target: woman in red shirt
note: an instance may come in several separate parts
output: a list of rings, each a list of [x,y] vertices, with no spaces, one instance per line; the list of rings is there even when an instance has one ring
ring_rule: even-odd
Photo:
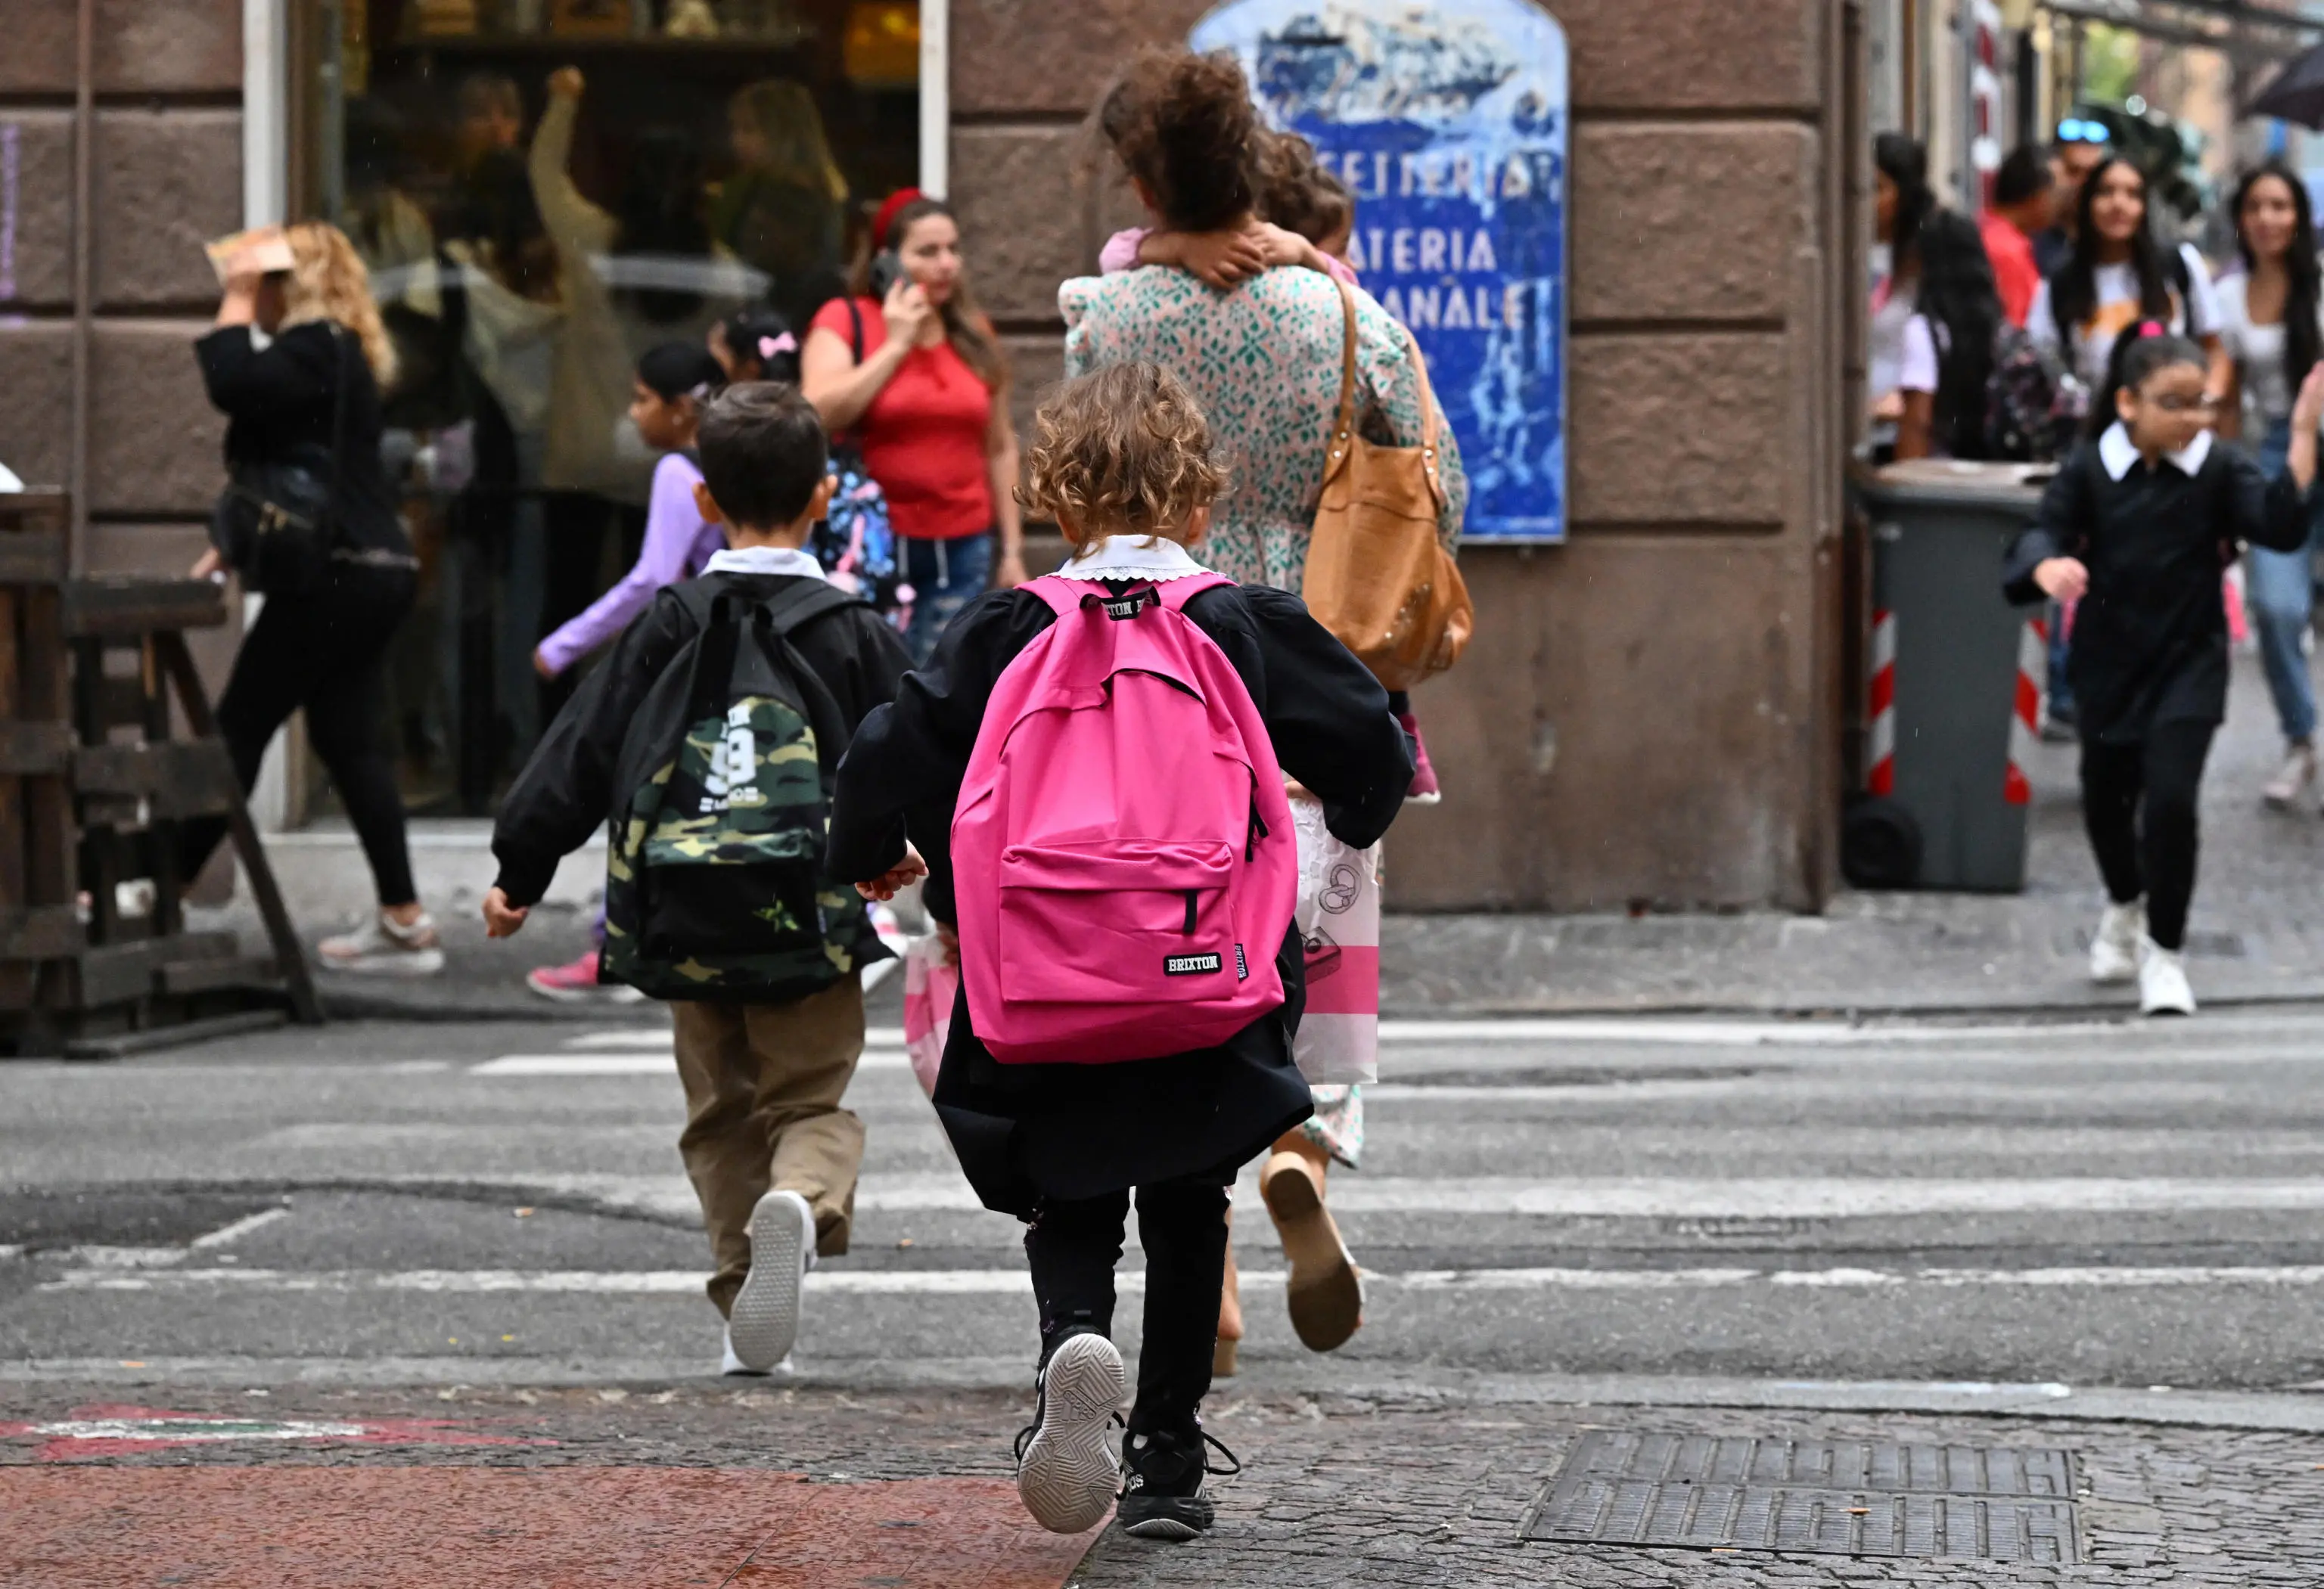
[[[883,300],[868,296],[869,270],[856,283],[855,296],[826,304],[814,317],[802,355],[802,389],[835,436],[850,434],[861,448],[866,469],[886,493],[905,578],[916,592],[908,642],[916,658],[924,660],[952,618],[991,583],[1010,587],[1024,582],[1021,515],[1014,496],[1019,455],[1005,398],[1009,371],[991,323],[974,304],[964,278],[956,219],[943,202],[915,195],[874,227],[874,248],[891,250],[899,271]]]

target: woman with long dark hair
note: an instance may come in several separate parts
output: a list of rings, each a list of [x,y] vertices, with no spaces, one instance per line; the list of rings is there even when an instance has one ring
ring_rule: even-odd
[[[916,195],[883,212],[872,240],[877,255],[860,273],[852,296],[827,303],[815,315],[801,357],[801,388],[834,436],[852,435],[861,446],[865,468],[884,491],[915,604],[906,640],[917,659],[926,660],[946,624],[990,583],[1008,588],[1024,583],[1021,512],[1015,499],[1019,450],[1006,400],[1009,368],[991,323],[974,302],[964,268],[960,229],[953,210],[940,200]],[[872,262],[890,261],[895,276],[875,297]]]
[[[2037,344],[2063,359],[2093,392],[2106,385],[2114,341],[2131,326],[2150,320],[2201,345],[2209,363],[2209,391],[2216,399],[2230,378],[2219,337],[2220,316],[2208,266],[2191,244],[2170,248],[2156,239],[2151,224],[2147,179],[2135,163],[2116,154],[2095,168],[2079,194],[2073,251],[2036,293],[2027,326]],[[2093,421],[2110,425],[2111,412],[2094,403]]]
[[[2310,197],[2301,179],[2278,161],[2248,170],[2235,190],[2232,208],[2244,269],[2218,284],[2223,342],[2233,372],[2218,418],[2219,434],[2232,438],[2246,431],[2264,470],[2273,478],[2286,467],[2293,395],[2324,351],[2324,267],[2319,267]],[[2269,687],[2288,749],[2282,769],[2262,787],[2270,806],[2287,809],[2317,783],[2317,701],[2302,643],[2311,619],[2313,576],[2311,541],[2287,552],[2254,545],[2246,563],[2248,593]]]
[[[1986,455],[1987,383],[1992,370],[1995,342],[2005,317],[1992,269],[1978,226],[1955,212],[1937,209],[1922,223],[1918,234],[1919,285],[1914,311],[1905,327],[1898,387],[1904,400],[1895,451],[1900,460],[1941,454],[1958,458],[1979,458]]]
[[[1927,154],[1921,143],[1900,133],[1881,133],[1875,141],[1875,240],[1868,338],[1868,387],[1875,422],[1892,425],[1902,418],[1903,401],[1899,387],[1905,324],[1916,310],[1920,229],[1936,204],[1927,181]]]

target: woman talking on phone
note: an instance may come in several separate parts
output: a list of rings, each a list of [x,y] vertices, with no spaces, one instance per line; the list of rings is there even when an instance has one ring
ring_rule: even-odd
[[[1023,583],[1021,516],[1013,494],[1019,452],[1006,403],[1008,367],[991,322],[975,305],[965,280],[956,217],[945,204],[907,189],[889,198],[872,226],[873,255],[850,297],[831,301],[814,317],[801,357],[801,387],[835,439],[858,445],[867,472],[886,494],[906,579],[915,593],[907,641],[916,658],[924,660],[953,616],[989,586]]]

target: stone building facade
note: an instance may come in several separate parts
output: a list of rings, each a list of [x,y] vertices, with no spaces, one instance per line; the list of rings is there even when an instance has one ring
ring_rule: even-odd
[[[1409,813],[1390,842],[1393,896],[1402,908],[1569,909],[1817,907],[1833,886],[1845,700],[1841,471],[1856,409],[1844,372],[1863,280],[1851,179],[1861,146],[1859,0],[1554,0],[1572,54],[1571,541],[1554,548],[1472,547],[1462,563],[1478,606],[1479,637],[1460,668],[1417,696],[1447,791],[1443,805]],[[0,458],[31,479],[82,482],[88,514],[76,550],[87,569],[181,567],[199,547],[199,521],[218,483],[218,428],[186,352],[216,297],[199,244],[244,218],[244,0],[0,0],[0,164],[11,253],[0,256]],[[1057,281],[1093,268],[1097,243],[1128,207],[1119,184],[1085,160],[1078,124],[1111,66],[1138,43],[1181,41],[1207,0],[950,0],[949,174],[982,297],[1007,335],[1026,394],[1058,370]]]

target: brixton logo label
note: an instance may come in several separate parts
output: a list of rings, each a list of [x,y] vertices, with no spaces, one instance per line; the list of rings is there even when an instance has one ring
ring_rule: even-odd
[[[1223,959],[1220,953],[1209,953],[1170,956],[1166,959],[1165,971],[1167,976],[1176,977],[1217,973],[1223,969]]]

